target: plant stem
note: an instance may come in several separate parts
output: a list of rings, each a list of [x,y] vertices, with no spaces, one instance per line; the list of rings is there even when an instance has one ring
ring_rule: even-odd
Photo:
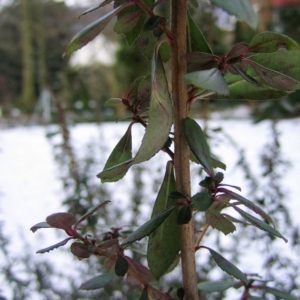
[[[180,58],[186,54],[186,25],[187,5],[186,0],[172,0],[172,15],[171,28],[173,37],[171,51],[172,81],[172,96],[174,108],[174,125],[175,155],[174,160],[176,179],[176,184],[177,190],[185,195],[190,196],[191,192],[190,187],[190,173],[189,148],[183,130],[183,121],[188,115],[187,102],[188,98],[186,85],[182,78],[186,71],[186,62]],[[194,229],[193,218],[188,224],[180,226],[181,242],[181,251],[182,269],[183,285],[185,292],[185,299],[194,300],[198,299],[197,280],[195,262],[194,233]]]
[[[206,232],[210,225],[211,224],[206,223],[205,227],[204,228],[201,232],[195,244],[195,246],[198,246],[203,238]]]

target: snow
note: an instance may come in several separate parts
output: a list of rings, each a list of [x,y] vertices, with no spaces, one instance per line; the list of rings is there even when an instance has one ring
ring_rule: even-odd
[[[32,250],[33,255],[39,249],[59,241],[56,234],[49,231],[32,234],[29,229],[32,225],[45,220],[46,216],[53,213],[67,210],[59,203],[63,198],[63,190],[59,177],[59,169],[53,158],[53,149],[45,135],[46,131],[44,127],[38,126],[31,127],[19,127],[0,130],[0,220],[4,222],[5,234],[13,239],[12,252],[19,243],[19,239],[25,240]],[[288,198],[283,200],[289,208],[294,221],[300,224],[299,216],[300,204],[298,198],[300,191],[299,177],[300,171],[300,141],[299,137],[300,127],[300,119],[281,121],[278,125],[282,150],[285,159],[292,163],[284,169],[284,187],[288,194]],[[258,155],[262,150],[270,134],[270,122],[266,121],[254,126],[250,120],[215,120],[209,122],[210,128],[221,127],[234,138],[236,142],[246,149],[246,155],[258,174],[260,166]],[[85,144],[92,141],[99,144],[104,150],[99,159],[106,159],[109,151],[126,131],[125,123],[107,123],[100,126],[92,124],[83,124],[75,126],[71,131],[73,144],[77,150],[76,153],[80,153]],[[239,171],[235,167],[236,155],[229,143],[223,140],[212,147],[215,155],[219,155],[221,160],[227,164],[228,168],[225,174],[226,183],[242,186],[244,195],[251,195],[251,191],[244,183],[244,179]],[[126,186],[122,185],[124,189],[122,201],[117,204],[126,207]],[[163,153],[155,156],[158,162],[168,161]],[[63,263],[67,264],[71,263],[71,258],[62,254]],[[150,211],[149,207],[144,206],[145,215],[149,215]],[[135,128],[133,133],[141,134],[143,130]],[[123,188],[121,183],[116,183],[115,189]],[[138,149],[140,141],[135,141],[134,148]],[[152,165],[152,160],[143,164],[147,167]],[[125,224],[125,220],[120,220],[120,225]],[[254,265],[248,262],[249,270]],[[95,175],[102,169],[95,170]],[[152,176],[151,172],[146,179]],[[51,257],[51,253],[47,258]]]

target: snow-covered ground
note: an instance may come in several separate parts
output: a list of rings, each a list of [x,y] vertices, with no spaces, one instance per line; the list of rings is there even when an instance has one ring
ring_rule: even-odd
[[[20,127],[0,130],[0,220],[4,222],[5,234],[13,240],[11,251],[18,251],[14,245],[18,245],[20,239],[26,242],[32,249],[33,256],[35,251],[58,241],[54,232],[39,232],[34,234],[28,230],[33,225],[44,220],[47,215],[60,211],[65,211],[60,202],[63,198],[63,192],[61,183],[59,179],[59,169],[54,160],[52,147],[45,135],[46,131],[44,127],[38,126],[31,127]],[[283,199],[289,208],[293,219],[299,224],[300,203],[298,199],[300,192],[299,176],[300,172],[300,119],[281,121],[278,125],[282,150],[285,159],[291,163],[284,171],[284,187],[288,194],[288,199]],[[236,142],[246,150],[247,157],[259,174],[259,163],[258,156],[271,134],[270,122],[263,122],[257,125],[253,125],[250,120],[214,120],[209,123],[210,128],[221,127],[234,138]],[[123,123],[107,123],[100,126],[92,124],[80,124],[72,128],[72,142],[76,149],[80,149],[88,142],[93,142],[101,144],[105,141],[105,148],[111,150],[126,129]],[[213,146],[213,150],[228,167],[225,173],[226,182],[242,187],[244,195],[251,196],[251,191],[244,186],[244,180],[239,170],[235,169],[236,153],[228,143],[224,142]],[[155,158],[161,163],[162,158],[167,160],[164,154],[159,153]],[[108,153],[103,152],[103,159],[107,159]],[[152,162],[145,162],[145,166],[151,166]],[[64,257],[66,265],[70,258]],[[135,143],[135,148],[139,147],[139,141]],[[95,169],[95,175],[102,169]]]

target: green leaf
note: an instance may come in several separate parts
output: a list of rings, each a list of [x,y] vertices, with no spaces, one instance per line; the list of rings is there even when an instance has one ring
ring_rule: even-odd
[[[113,17],[117,15],[121,10],[128,6],[128,4],[126,3],[114,9],[107,14],[102,17],[86,27],[81,31],[75,35],[69,44],[63,55],[63,57],[69,55],[75,51],[81,48],[87,44],[95,38],[103,30]]]
[[[212,68],[212,69],[197,71],[185,74],[183,77],[187,84],[191,84],[197,87],[217,93],[223,95],[227,95],[229,94],[229,90],[226,82],[221,72],[216,68]]]
[[[102,274],[94,277],[87,281],[83,283],[82,283],[79,289],[82,290],[93,290],[102,288],[106,286],[110,281],[116,277],[117,276],[113,273],[105,273],[107,274]]]
[[[163,223],[162,225],[150,234],[148,242],[147,259],[150,270],[157,280],[164,274],[166,273],[175,260],[180,249],[180,236],[179,227],[176,222],[177,218],[177,211],[174,211]],[[167,162],[166,171],[163,182],[157,196],[153,209],[151,219],[169,207],[177,202],[175,199],[169,197],[170,193],[176,191],[176,184],[174,176],[173,163]]]
[[[231,287],[232,287],[237,283],[234,281],[205,281],[201,282],[197,285],[198,289],[199,289],[206,292],[218,292],[226,290]]]
[[[205,192],[201,192],[196,194],[191,198],[191,201],[196,209],[199,211],[205,211],[211,206],[214,201],[214,200],[213,196]]]
[[[126,272],[127,274],[128,268],[128,262],[123,256],[119,256],[116,262],[115,267],[115,273],[116,275],[121,277],[125,276]]]
[[[168,87],[168,83],[166,77],[164,68],[158,52],[159,48],[157,45],[152,62],[152,84],[150,105],[148,125],[142,141],[142,144],[134,159],[133,164],[137,164],[148,160],[159,151],[162,149],[169,136],[173,120],[172,119],[172,103]]]
[[[249,52],[266,53],[268,53],[278,51],[282,49],[291,50],[295,50],[295,51],[299,50],[299,47],[297,43],[289,37],[279,33],[273,32],[264,32],[255,36],[252,40],[249,46],[250,47]]]
[[[144,13],[138,20],[137,24],[128,32],[124,34],[128,45],[132,45],[134,42],[139,36],[142,31],[144,23],[147,17]],[[131,13],[138,12],[142,12],[142,11],[138,5],[133,5],[129,7],[128,7],[120,12],[119,12],[117,16],[118,20],[122,18],[122,16]],[[126,0],[115,0],[114,3],[114,7],[118,6],[122,4],[126,3]],[[153,4],[154,0],[145,0],[144,3],[149,9]]]
[[[248,282],[247,278],[243,272],[241,271],[235,266],[221,255],[212,249],[208,247],[202,246],[204,248],[208,249],[217,265],[224,271],[230,275],[234,276],[235,278],[240,280],[246,284],[248,284]]]
[[[133,158],[122,163],[112,167],[105,170],[104,170],[98,174],[97,173],[97,177],[101,179],[102,182],[112,182],[110,181],[114,178],[118,178],[120,176],[124,177],[122,176],[123,172],[125,174],[132,164]]]
[[[169,198],[174,199],[186,199],[186,196],[181,193],[177,191],[172,191],[168,196]]]
[[[212,156],[211,160],[212,158],[212,163],[214,168],[220,168],[226,171],[226,164],[225,164],[222,162],[216,159],[215,160]]]
[[[138,47],[142,54],[149,60],[151,60],[153,56],[153,52],[155,48],[156,42],[157,44],[157,39],[153,34],[151,31],[143,31],[137,39]]]
[[[145,223],[126,238],[125,240],[122,244],[123,247],[127,246],[132,243],[138,240],[140,240],[146,236],[150,235],[151,233],[161,225],[177,206],[178,205],[174,205],[169,207],[162,212],[157,215],[156,216]]]
[[[177,295],[179,299],[179,300],[183,300],[185,295],[185,291],[183,287],[181,287],[177,289]]]
[[[72,254],[80,259],[88,258],[90,257],[92,253],[88,250],[88,246],[81,242],[74,242],[71,246],[71,250]]]
[[[148,292],[147,288],[144,288],[140,298],[138,299],[141,300],[148,300]]]
[[[220,0],[211,0],[212,3],[222,8],[229,13],[229,14],[234,15],[241,20],[247,23],[251,28],[255,30],[257,28],[258,22],[258,17],[256,13],[254,11],[248,0],[232,0],[228,1]]]
[[[132,30],[134,29],[138,22],[140,17],[142,16],[142,12],[138,11],[134,11],[136,12],[133,12],[126,14],[119,18],[114,27],[114,31],[119,34],[124,33],[124,34],[128,33]]]
[[[155,16],[157,15],[150,17],[146,22],[143,27],[143,31],[148,31],[152,30],[158,26],[160,24],[161,18],[160,16]]]
[[[33,233],[37,231],[38,229],[47,228],[55,228],[53,227],[46,222],[41,222],[39,223],[38,223],[31,227],[30,229]]]
[[[56,244],[49,246],[49,247],[38,250],[36,253],[40,253],[42,254],[47,252],[51,252],[50,251],[60,247],[66,245],[69,240],[74,238],[72,237],[70,237]]]
[[[125,134],[124,135],[115,147],[109,157],[104,167],[103,171],[109,170],[110,168],[118,166],[126,162],[131,159],[132,159],[132,139],[131,128],[133,123],[131,123],[128,128]],[[103,173],[103,172],[97,175],[101,180],[103,183],[106,182],[112,182],[117,181],[124,177],[127,172],[128,168],[125,164],[125,170],[121,169],[122,172],[121,172],[115,176],[107,178],[108,177],[104,178]]]
[[[232,197],[232,198],[237,200],[244,205],[253,211],[257,214],[261,216],[265,221],[274,225],[274,223],[271,217],[253,202],[234,192],[226,189],[225,188],[221,188],[218,190],[224,192]]]
[[[177,217],[177,224],[180,225],[186,224],[189,223],[192,217],[192,215],[191,208],[189,204],[185,204],[179,211]]]
[[[263,288],[268,292],[272,294],[281,299],[288,300],[296,300],[299,299],[293,296],[289,293],[273,288],[266,286]]]
[[[248,75],[252,77],[258,82],[258,86],[253,85],[240,76],[234,75],[228,72],[225,77],[230,92],[228,97],[206,92],[201,96],[198,97],[204,99],[206,98],[211,99],[241,99],[258,100],[279,99],[289,94],[291,91],[280,91],[271,87],[262,80],[255,70],[255,69],[249,66],[247,72]],[[249,59],[267,69],[279,72],[299,82],[300,80],[300,51],[290,51],[282,50],[271,53],[263,53],[251,56]]]
[[[123,103],[121,98],[111,98],[107,100],[104,105],[106,107],[114,107]]]
[[[287,243],[288,241],[285,237],[281,235],[278,231],[264,222],[249,214],[239,208],[235,206],[232,206],[235,210],[241,214],[241,216],[242,216],[253,225],[257,227],[262,230],[267,232],[274,236],[281,238]]]
[[[235,225],[224,217],[224,216],[220,214],[220,212],[211,207],[206,211],[206,221],[211,227],[216,229],[222,232],[226,235],[235,231],[236,229]]]
[[[212,51],[209,46],[205,38],[200,30],[192,18],[189,11],[188,12],[187,16],[188,18],[187,22],[188,28],[188,44],[189,52],[199,52],[212,53]]]
[[[209,175],[213,177],[214,175],[213,167],[211,158],[210,153],[209,147],[206,140],[205,136],[201,128],[196,121],[188,117],[183,121],[184,133],[190,148],[193,153]]]

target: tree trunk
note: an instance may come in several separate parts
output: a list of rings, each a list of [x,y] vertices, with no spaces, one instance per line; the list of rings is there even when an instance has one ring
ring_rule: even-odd
[[[186,0],[172,0],[172,33],[174,38],[172,42],[172,52],[171,56],[172,74],[172,96],[174,108],[175,150],[175,156],[174,161],[176,178],[177,190],[185,195],[190,196],[190,173],[189,148],[183,132],[183,120],[188,116],[187,103],[187,91],[185,82],[182,78],[186,71],[186,62],[180,58],[186,53],[186,17],[187,13],[186,9]],[[183,286],[185,290],[185,299],[194,300],[198,300],[197,280],[195,264],[194,228],[193,219],[187,224],[180,226],[181,234],[181,254],[182,268]]]
[[[20,30],[21,34],[22,52],[22,64],[23,62],[22,71],[22,92],[21,99],[24,106],[26,112],[31,112],[34,107],[35,98],[34,79],[34,60],[33,56],[32,33],[31,29],[30,8],[30,0],[21,0],[20,3],[21,17]]]

